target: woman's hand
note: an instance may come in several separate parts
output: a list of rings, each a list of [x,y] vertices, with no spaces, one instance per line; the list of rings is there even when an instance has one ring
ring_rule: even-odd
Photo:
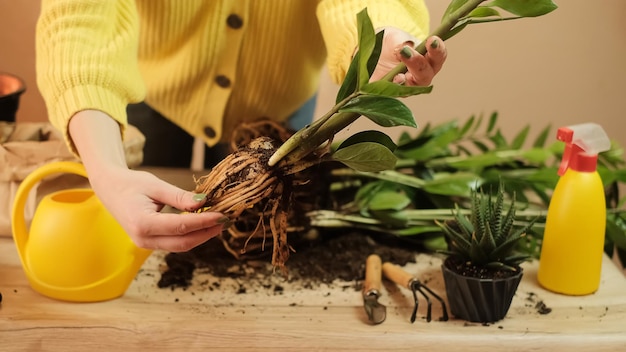
[[[129,170],[126,164],[118,123],[103,112],[92,110],[85,110],[74,115],[70,121],[69,132],[87,171],[92,188],[107,209],[126,231],[137,246],[150,249],[160,249],[172,252],[180,252],[189,250],[220,234],[224,227],[229,225],[229,219],[220,213],[208,212],[196,213],[192,212],[204,204],[206,196],[182,190],[161,180],[148,172]],[[187,212],[182,214],[160,213],[165,205]]]
[[[443,40],[435,36],[428,38],[426,44],[427,53],[423,56],[413,49],[420,41],[402,30],[392,27],[384,27],[385,31],[381,53],[378,63],[371,77],[371,81],[375,81],[379,80],[398,64],[403,61],[407,68],[407,72],[396,75],[393,80],[396,83],[411,86],[426,86],[430,85],[434,77],[441,69],[445,61],[447,54],[446,48]]]
[[[220,213],[211,212],[193,213],[201,207],[206,199],[206,195],[189,192],[169,184],[150,173],[143,171],[136,171],[125,168],[114,168],[95,175],[90,175],[90,181],[95,192],[105,206],[126,231],[136,245],[145,248],[166,250],[172,252],[180,252],[189,250],[220,234],[224,227],[229,225],[229,219]],[[185,212],[180,214],[168,212],[160,212],[167,205]]]

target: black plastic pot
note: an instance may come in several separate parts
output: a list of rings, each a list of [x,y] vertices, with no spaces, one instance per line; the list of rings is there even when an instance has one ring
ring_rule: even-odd
[[[19,77],[6,73],[0,73],[0,121],[14,122],[19,105],[20,96],[26,89],[24,82]]]
[[[516,291],[523,275],[522,267],[516,275],[503,279],[489,280],[463,276],[451,270],[446,264],[449,260],[449,258],[443,262],[442,268],[448,301],[451,313],[457,318],[472,322],[489,323],[503,319],[507,314]]]

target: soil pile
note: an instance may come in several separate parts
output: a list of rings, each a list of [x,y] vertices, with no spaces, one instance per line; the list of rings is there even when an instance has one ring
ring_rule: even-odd
[[[239,260],[227,252],[220,241],[214,239],[186,253],[170,253],[165,256],[167,267],[158,283],[159,287],[189,287],[196,269],[201,270],[218,277],[242,278],[248,280],[258,280],[271,275],[286,275],[289,282],[297,282],[304,288],[317,288],[320,283],[331,284],[335,281],[354,282],[354,288],[359,289],[359,281],[364,278],[365,260],[372,253],[378,254],[382,260],[401,265],[413,262],[419,249],[416,244],[395,237],[365,234],[352,232],[348,233],[330,233],[316,235],[314,239],[301,240],[295,247],[288,260],[285,273],[276,272],[270,264],[271,249],[267,249],[267,253],[255,259]]]

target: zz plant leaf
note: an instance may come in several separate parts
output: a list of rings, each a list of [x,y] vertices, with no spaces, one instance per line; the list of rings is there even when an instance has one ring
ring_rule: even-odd
[[[387,147],[378,143],[370,142],[360,142],[338,150],[333,155],[333,159],[341,162],[354,170],[361,171],[375,172],[385,170],[392,169],[395,165],[397,158]]]
[[[357,14],[357,21],[359,41],[359,47],[356,53],[358,64],[358,89],[369,82],[370,76],[378,60],[380,53],[380,49],[382,46],[382,34],[376,35],[374,31],[373,25],[367,13],[367,8]]]
[[[405,86],[386,81],[375,81],[377,82],[372,82],[365,85],[359,91],[364,94],[385,96],[388,97],[406,97],[419,94],[429,94],[432,90],[432,86]]]
[[[511,13],[521,17],[536,17],[544,15],[551,12],[558,7],[550,0],[495,0],[490,4],[501,8]]]
[[[350,112],[365,116],[380,126],[385,127],[403,126],[418,127],[411,111],[405,104],[394,98],[382,96],[363,95],[352,99],[339,110],[339,112]]]
[[[393,152],[396,150],[397,146],[390,137],[382,132],[374,130],[368,131],[363,131],[351,136],[340,144],[337,150],[347,147],[351,145],[363,142],[374,142],[383,145]]]

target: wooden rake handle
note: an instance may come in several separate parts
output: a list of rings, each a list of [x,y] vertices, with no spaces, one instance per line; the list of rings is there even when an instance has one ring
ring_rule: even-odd
[[[384,277],[390,280],[399,285],[410,289],[410,284],[414,279],[413,275],[407,272],[399,266],[386,261],[382,266],[382,270]]]

